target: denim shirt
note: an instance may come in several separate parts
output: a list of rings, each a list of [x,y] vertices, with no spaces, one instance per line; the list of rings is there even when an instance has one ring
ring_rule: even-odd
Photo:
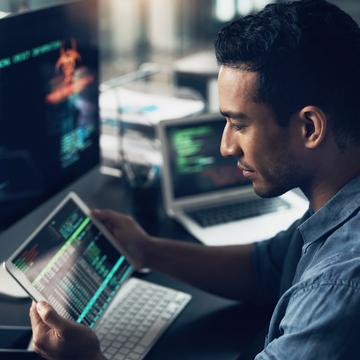
[[[276,303],[269,327],[264,350],[256,356],[256,360],[273,359],[300,359],[304,360],[319,359],[360,359],[360,180],[360,175],[348,183],[316,213],[310,210],[286,231],[280,233],[268,241],[257,243],[253,254],[258,277],[258,285],[259,296],[262,301]]]

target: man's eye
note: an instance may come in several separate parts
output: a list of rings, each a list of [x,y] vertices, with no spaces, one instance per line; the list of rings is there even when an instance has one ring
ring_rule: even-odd
[[[231,128],[236,131],[240,131],[244,130],[246,126],[244,125],[231,124]]]

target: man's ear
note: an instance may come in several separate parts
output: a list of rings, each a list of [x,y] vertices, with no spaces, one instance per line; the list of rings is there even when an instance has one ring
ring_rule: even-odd
[[[327,128],[328,124],[328,119],[326,115],[319,107],[313,106],[307,106],[300,110],[298,115],[300,119],[301,133],[304,143],[305,147],[309,149],[313,149],[319,146],[323,142],[326,135]]]

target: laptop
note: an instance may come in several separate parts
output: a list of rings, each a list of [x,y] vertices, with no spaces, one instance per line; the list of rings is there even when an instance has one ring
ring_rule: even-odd
[[[103,226],[92,217],[88,208],[75,193],[70,193],[4,264],[5,268],[35,301],[45,300],[50,303],[61,316],[94,329],[99,338],[101,348],[107,359],[143,359],[157,339],[174,320],[190,300],[191,295],[132,277],[133,269],[130,263],[126,260],[113,237]]]
[[[165,209],[167,214],[177,220],[197,239],[207,245],[223,245],[244,244],[267,239],[286,229],[308,209],[308,202],[303,196],[293,191],[288,192],[280,197],[263,199],[256,195],[250,182],[244,177],[236,165],[238,159],[232,158],[223,158],[220,154],[220,142],[225,123],[224,118],[217,114],[207,114],[181,119],[161,121],[158,126],[163,161],[162,178],[162,185]]]

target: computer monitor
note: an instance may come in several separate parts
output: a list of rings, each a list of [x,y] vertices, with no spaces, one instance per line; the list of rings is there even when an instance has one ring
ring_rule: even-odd
[[[4,229],[99,163],[99,125],[98,90],[99,86],[98,59],[98,0],[84,0],[0,19],[0,213],[0,229]]]

